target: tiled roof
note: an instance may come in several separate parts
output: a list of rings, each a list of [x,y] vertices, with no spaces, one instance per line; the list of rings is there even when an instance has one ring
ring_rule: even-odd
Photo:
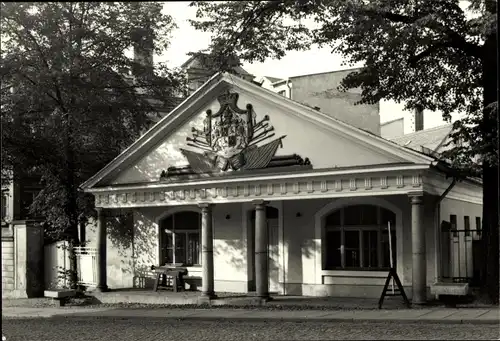
[[[430,150],[435,152],[439,152],[444,146],[448,140],[448,136],[452,130],[453,124],[448,124],[424,130],[419,131],[401,136],[388,139],[402,146],[404,146],[420,152],[422,151],[423,147]]]

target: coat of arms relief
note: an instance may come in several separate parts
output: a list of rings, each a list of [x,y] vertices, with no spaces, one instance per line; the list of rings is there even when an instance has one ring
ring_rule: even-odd
[[[215,113],[207,109],[202,129],[192,128],[192,137],[187,137],[187,145],[195,150],[181,149],[189,164],[185,167],[169,167],[168,172],[162,171],[161,179],[174,175],[221,172],[257,169],[280,166],[311,165],[308,159],[303,160],[299,155],[275,156],[278,148],[282,145],[282,141],[286,136],[276,137],[268,115],[257,121],[256,115],[251,104],[247,104],[245,109],[240,109],[237,105],[239,94],[227,92],[217,97],[221,108]]]

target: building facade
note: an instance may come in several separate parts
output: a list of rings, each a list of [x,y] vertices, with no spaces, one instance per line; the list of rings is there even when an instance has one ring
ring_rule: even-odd
[[[151,265],[186,266],[193,285],[208,297],[217,292],[251,292],[265,298],[271,293],[290,295],[372,297],[379,297],[391,265],[396,269],[409,297],[416,303],[425,302],[429,296],[429,288],[441,278],[443,269],[449,269],[449,261],[442,253],[441,221],[454,214],[481,219],[482,187],[478,181],[453,182],[445,168],[431,157],[382,138],[230,74],[220,73],[214,76],[108,165],[81,186],[95,196],[98,219],[95,230],[87,233],[90,243],[97,247],[99,263],[98,289],[140,287],[151,285]],[[128,225],[110,229],[105,216],[112,211],[128,211],[132,217]]]

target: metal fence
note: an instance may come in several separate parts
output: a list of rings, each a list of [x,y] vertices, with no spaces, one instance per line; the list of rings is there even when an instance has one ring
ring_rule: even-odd
[[[469,230],[471,229],[459,230],[446,228],[442,230],[441,242],[442,268],[442,278],[455,282],[475,284],[478,283],[480,276],[480,264],[482,247],[481,244],[481,230]]]
[[[76,258],[77,264],[78,280],[78,284],[86,286],[95,287],[97,284],[97,249],[89,247],[75,247],[74,250]]]

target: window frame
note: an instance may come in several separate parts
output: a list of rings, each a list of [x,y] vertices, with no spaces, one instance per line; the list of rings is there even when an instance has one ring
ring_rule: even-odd
[[[387,226],[382,224],[383,210],[391,212],[394,218],[394,224],[391,224],[392,245],[393,259],[393,267],[397,267],[396,236],[396,215],[393,211],[377,205],[371,205],[357,204],[342,207],[331,212],[325,216],[323,224],[323,240],[325,247],[323,248],[323,259],[322,270],[327,271],[386,271],[390,269],[390,264],[384,267],[383,238],[384,231],[387,231]],[[375,206],[377,209],[376,225],[344,225],[344,213],[346,208],[355,206]],[[358,231],[358,235],[359,241],[358,245],[359,257],[359,266],[353,267],[346,267],[345,239],[345,231]],[[376,248],[377,260],[377,267],[369,267],[364,265],[364,254],[365,250],[364,241],[364,232],[368,231],[377,232],[377,244]],[[328,253],[337,251],[332,250],[326,243],[326,233],[330,231],[336,231],[340,232],[341,239],[340,244],[341,262],[341,266],[328,266]],[[340,224],[337,226],[329,225],[325,224],[328,217],[340,212]]]
[[[482,233],[482,221],[481,217],[476,216],[475,218],[475,222],[476,230],[475,230],[477,238],[481,237]]]
[[[198,253],[198,262],[191,264],[186,262],[182,263],[184,267],[185,266],[194,267],[198,267],[202,265],[202,258],[201,235],[201,213],[193,211],[179,211],[181,212],[176,212],[162,219],[160,223],[160,232],[162,234],[162,238],[166,238],[168,234],[172,234],[172,244],[169,248],[167,239],[164,243],[161,239],[160,242],[160,254],[163,262],[167,264],[177,264],[176,255],[176,248],[177,250],[176,242],[177,234],[182,235],[181,234],[185,236],[186,245],[184,249],[184,258],[187,262],[189,252],[188,239],[189,234],[197,234],[199,242]],[[186,213],[184,212],[194,213],[198,215],[198,229],[175,229],[175,216],[180,213]],[[172,218],[172,230],[168,229],[167,227],[161,226],[166,219]],[[167,256],[167,251],[172,250],[172,263],[166,263],[165,260]]]

